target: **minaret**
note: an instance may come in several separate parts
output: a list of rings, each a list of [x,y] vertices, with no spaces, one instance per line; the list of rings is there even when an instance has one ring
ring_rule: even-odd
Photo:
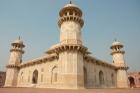
[[[127,73],[128,67],[125,63],[124,56],[125,51],[122,50],[123,46],[119,41],[115,40],[112,44],[112,46],[110,47],[112,50],[111,54],[113,58],[113,63],[117,68],[117,78],[116,83],[118,88],[128,88],[128,80]]]
[[[26,46],[22,43],[24,42],[20,39],[20,36],[18,39],[14,41],[11,45],[12,45],[12,48],[10,50],[11,54],[10,55],[9,64],[12,64],[17,65],[21,63],[22,61],[22,54],[24,53],[23,48]]]
[[[62,88],[69,89],[73,88],[74,89],[80,88],[84,88],[84,80],[83,63],[83,56],[85,53],[87,49],[83,46],[82,47],[81,30],[82,26],[83,28],[84,21],[82,19],[82,12],[79,7],[71,2],[70,3],[66,5],[60,10],[59,14],[60,18],[59,19],[58,24],[60,28],[60,46],[55,49],[54,52],[57,51],[58,51],[59,55],[60,69],[61,79],[59,81]]]
[[[71,0],[70,3],[66,5],[60,10],[59,14],[60,18],[58,22],[58,24],[60,28],[60,40],[61,44],[82,44],[81,33],[81,28],[83,27],[84,21],[82,19],[82,12],[78,7],[77,5],[73,4],[72,4]]]
[[[7,67],[6,72],[6,76],[5,87],[8,87],[6,86],[11,87],[16,86],[17,80],[18,70],[18,68],[19,70],[18,65],[20,65],[22,61],[22,54],[24,53],[23,48],[26,46],[22,43],[24,42],[20,39],[20,36],[18,39],[14,41],[11,45],[12,45],[12,48],[10,50],[10,56],[8,65],[5,67]]]

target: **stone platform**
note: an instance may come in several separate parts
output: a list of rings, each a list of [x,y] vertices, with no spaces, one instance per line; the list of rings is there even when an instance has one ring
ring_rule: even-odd
[[[0,93],[140,93],[140,88],[135,88],[131,89],[133,88],[129,89],[84,89],[72,90],[68,90],[54,89],[49,89],[43,88],[45,89],[41,88],[0,88]]]

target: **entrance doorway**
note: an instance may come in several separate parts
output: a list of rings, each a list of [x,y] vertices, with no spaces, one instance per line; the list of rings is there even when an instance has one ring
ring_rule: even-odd
[[[135,82],[133,77],[130,77],[128,78],[130,83],[130,87],[133,88],[135,87]]]

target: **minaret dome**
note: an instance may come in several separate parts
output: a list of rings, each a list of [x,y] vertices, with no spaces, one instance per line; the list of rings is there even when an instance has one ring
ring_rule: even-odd
[[[79,22],[81,26],[82,27],[84,23],[82,19],[81,20],[82,15],[82,11],[81,10],[78,6],[74,4],[70,1],[70,3],[65,5],[60,11],[59,13],[60,19],[58,23],[59,27],[60,27],[62,23],[66,20],[67,21],[71,20]]]
[[[19,36],[19,38],[15,40],[15,41],[11,43],[12,47],[10,50],[11,52],[14,51],[19,51],[23,53],[25,52],[22,50],[25,46],[23,42],[20,38]]]
[[[25,47],[25,45],[24,45],[22,40],[20,38],[19,36],[19,38],[15,40],[12,44],[12,46],[17,45],[21,45],[21,47]]]
[[[111,55],[113,55],[115,53],[120,53],[124,54],[126,52],[122,50],[123,46],[124,45],[120,42],[116,40],[112,43],[112,44],[110,48],[111,49],[112,49]]]
[[[121,48],[123,48],[123,44],[120,42],[116,40],[112,43],[111,49],[112,49],[117,46]]]
[[[73,15],[71,14],[76,15],[77,15],[81,17],[82,16],[82,12],[80,8],[76,5],[70,2],[70,3],[65,5],[60,11],[59,14],[61,18],[64,14],[65,16],[68,15],[68,11],[69,11],[69,15]]]

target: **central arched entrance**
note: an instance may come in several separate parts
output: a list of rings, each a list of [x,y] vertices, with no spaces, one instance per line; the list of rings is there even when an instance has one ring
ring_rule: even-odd
[[[99,80],[100,86],[103,86],[104,84],[104,75],[102,71],[100,71],[99,74]]]
[[[33,84],[37,84],[38,80],[38,71],[36,70],[34,70],[32,78],[32,82]]]
[[[131,89],[133,87],[135,87],[135,83],[134,78],[130,76],[128,79],[129,79]]]

